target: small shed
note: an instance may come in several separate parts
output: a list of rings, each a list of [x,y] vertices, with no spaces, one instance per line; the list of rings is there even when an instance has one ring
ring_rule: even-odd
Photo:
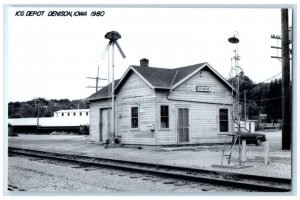
[[[245,121],[240,121],[240,126],[246,128],[250,133],[254,133],[256,131],[256,127],[258,123],[258,121],[256,120],[247,120]],[[236,128],[237,131],[237,124],[235,128]]]

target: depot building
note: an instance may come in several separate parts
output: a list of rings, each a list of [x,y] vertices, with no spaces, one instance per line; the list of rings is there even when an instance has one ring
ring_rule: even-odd
[[[232,96],[234,89],[229,82],[207,63],[202,63],[173,69],[149,67],[149,60],[142,59],[139,66],[130,66],[124,74],[119,80],[115,80],[115,131],[114,135],[119,138],[121,144],[145,145],[177,145],[192,144],[215,143],[224,142],[224,135],[232,133],[234,126],[232,116],[232,106],[233,100]],[[111,128],[112,124],[111,115],[112,106],[111,101],[111,83],[87,98],[90,106],[90,141],[103,142],[111,138]]]

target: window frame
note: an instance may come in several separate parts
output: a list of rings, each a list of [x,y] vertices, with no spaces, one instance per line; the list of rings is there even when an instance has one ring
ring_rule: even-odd
[[[140,112],[139,106],[131,106],[130,109],[130,129],[133,130],[139,130],[140,126],[140,122],[139,117],[140,115],[139,110]],[[133,118],[137,118],[137,127],[133,127],[132,124],[133,126],[132,120]],[[132,113],[133,109],[132,111],[133,108],[137,108],[137,117],[134,117],[132,116],[133,112]]]
[[[228,133],[230,128],[229,125],[229,109],[227,108],[219,108],[219,133]],[[222,119],[221,118],[221,110],[226,110],[227,112],[227,120]],[[226,122],[227,121],[227,131],[221,131],[221,122]]]
[[[170,130],[170,106],[166,104],[162,104],[160,105],[159,114],[160,126],[160,130]],[[163,105],[164,107],[165,105],[168,109],[168,116],[164,116],[160,115],[163,113],[161,113]],[[168,119],[168,127],[162,127],[162,117],[167,117]]]

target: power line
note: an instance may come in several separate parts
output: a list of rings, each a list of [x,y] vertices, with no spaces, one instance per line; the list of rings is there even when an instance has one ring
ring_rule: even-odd
[[[278,99],[282,98],[282,96],[278,97],[276,97],[267,99],[255,100],[247,100],[247,101],[251,102],[249,101],[266,101]],[[239,99],[241,100],[245,100],[246,99]]]
[[[281,72],[265,80],[258,83],[257,84],[263,83],[273,78],[274,78],[282,73],[282,70]]]

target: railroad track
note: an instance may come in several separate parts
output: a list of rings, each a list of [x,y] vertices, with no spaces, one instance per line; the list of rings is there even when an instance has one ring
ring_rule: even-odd
[[[128,171],[138,173],[178,179],[183,180],[214,184],[220,186],[224,186],[245,189],[252,191],[271,192],[287,192],[291,191],[291,179],[269,177],[223,172],[200,169],[181,167],[157,164],[145,163],[113,159],[103,158],[98,158],[86,156],[57,153],[9,147],[8,150],[9,154],[16,154],[47,159],[56,160],[88,166],[92,166],[108,168]]]
[[[21,189],[13,185],[11,185],[9,184],[7,189],[9,190],[7,191],[26,191],[23,189]]]

